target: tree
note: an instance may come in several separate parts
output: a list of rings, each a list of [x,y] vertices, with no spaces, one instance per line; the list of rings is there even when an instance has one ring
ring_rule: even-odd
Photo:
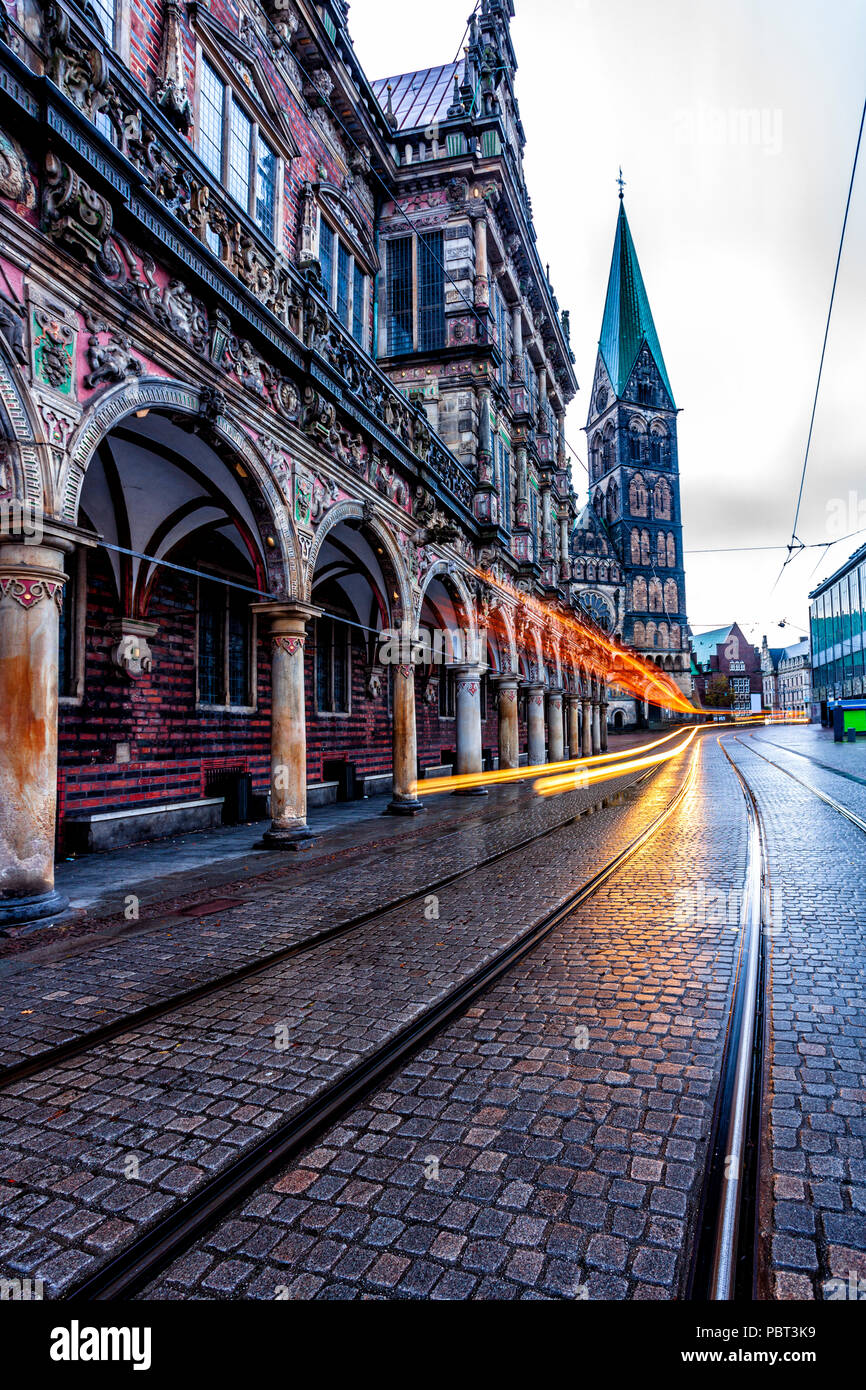
[[[721,673],[713,676],[707,681],[704,698],[704,705],[711,708],[730,709],[733,701],[733,697],[728,678]]]

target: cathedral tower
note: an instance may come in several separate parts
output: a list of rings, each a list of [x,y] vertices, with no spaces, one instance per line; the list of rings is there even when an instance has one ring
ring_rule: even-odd
[[[677,443],[677,410],[620,191],[620,206],[587,424],[589,467],[589,506],[575,529],[572,544],[573,574],[579,602],[595,616],[607,606],[611,627],[625,642],[670,672],[687,695],[691,690]],[[589,550],[597,550],[601,531],[609,540],[621,570],[619,586],[598,583],[599,566],[590,559]]]

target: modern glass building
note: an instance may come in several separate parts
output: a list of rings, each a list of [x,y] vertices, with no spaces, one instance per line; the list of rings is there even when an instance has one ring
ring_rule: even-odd
[[[829,703],[857,699],[866,693],[864,661],[866,657],[866,544],[853,554],[841,567],[810,594],[810,631],[812,655],[813,714],[826,724],[830,722]]]

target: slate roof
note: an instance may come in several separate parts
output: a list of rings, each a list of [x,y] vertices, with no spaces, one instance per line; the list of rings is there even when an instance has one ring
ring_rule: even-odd
[[[699,634],[694,634],[692,638],[692,645],[696,661],[699,666],[707,664],[712,656],[716,654],[717,647],[726,641],[734,625],[733,623],[727,626]]]

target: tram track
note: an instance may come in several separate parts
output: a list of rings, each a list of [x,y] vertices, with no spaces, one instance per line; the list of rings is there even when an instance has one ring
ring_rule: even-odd
[[[760,1162],[763,1127],[763,1078],[767,1020],[766,980],[769,966],[766,936],[769,871],[765,830],[757,799],[746,777],[723,744],[721,735],[716,741],[735,774],[745,801],[748,820],[747,866],[738,924],[739,944],[729,1016],[688,1284],[688,1298],[695,1301],[753,1301],[757,1295]]]
[[[104,1300],[132,1297],[245,1196],[313,1140],[382,1079],[407,1060],[437,1031],[464,1012],[484,990],[501,978],[595,893],[648,843],[673,816],[695,782],[698,750],[693,748],[687,772],[673,796],[647,826],[591,878],[505,948],[365,1058],[343,1072],[304,1107],[249,1148],[80,1283],[71,1287],[65,1297]]]
[[[222,974],[86,1031],[0,1070],[0,1092],[19,1081],[37,1076],[92,1049],[240,984],[289,960],[307,955],[387,915],[449,887],[556,833],[590,815],[617,804],[655,775],[659,768],[653,767],[644,772],[631,783],[602,797],[575,813],[484,858],[370,909]]]
[[[796,775],[784,766],[743,742],[741,738],[736,738],[737,742],[777,770],[783,772],[786,776],[811,793],[866,834],[866,821],[845,805]],[[861,781],[843,771],[823,763],[817,765],[839,776],[850,780]]]

